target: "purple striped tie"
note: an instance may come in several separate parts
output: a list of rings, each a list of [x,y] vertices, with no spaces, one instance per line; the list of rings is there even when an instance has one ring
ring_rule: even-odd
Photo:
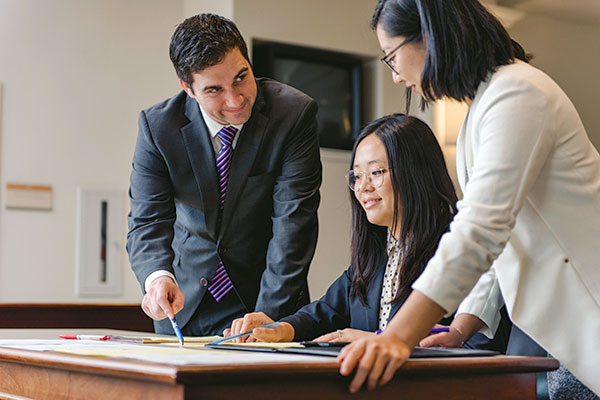
[[[234,126],[225,126],[216,134],[223,143],[216,160],[217,169],[219,174],[220,192],[220,207],[223,208],[227,187],[229,175],[229,170],[233,153],[232,143],[237,130]],[[222,261],[219,261],[219,265],[208,289],[208,290],[218,303],[227,293],[233,289],[233,285],[226,271]]]

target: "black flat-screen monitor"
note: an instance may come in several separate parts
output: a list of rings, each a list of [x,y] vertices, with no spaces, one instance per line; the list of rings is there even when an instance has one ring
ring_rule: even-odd
[[[281,43],[253,40],[253,64],[254,72],[257,77],[269,77],[294,87],[306,93],[317,101],[319,108],[317,116],[320,146],[339,149],[352,149],[353,143],[359,133],[362,122],[361,88],[362,84],[362,59],[357,56],[344,53]]]

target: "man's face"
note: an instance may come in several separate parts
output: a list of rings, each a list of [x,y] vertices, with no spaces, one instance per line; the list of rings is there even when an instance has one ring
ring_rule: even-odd
[[[257,87],[251,67],[248,61],[244,58],[239,49],[236,47],[227,53],[222,62],[193,74],[193,82],[191,87],[180,80],[181,85],[190,97],[194,98],[208,115],[217,122],[223,125],[238,125],[247,122],[250,117],[257,94]]]

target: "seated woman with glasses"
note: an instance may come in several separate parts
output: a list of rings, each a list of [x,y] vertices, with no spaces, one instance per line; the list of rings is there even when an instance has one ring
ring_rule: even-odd
[[[457,198],[439,144],[429,127],[419,119],[400,114],[379,118],[364,128],[354,146],[350,171],[346,175],[350,191],[352,215],[351,266],[329,288],[323,297],[305,306],[295,313],[280,320],[280,324],[273,328],[256,328],[274,321],[263,313],[251,313],[233,321],[231,328],[225,330],[224,335],[230,336],[253,329],[252,336],[236,340],[277,342],[307,340],[350,342],[382,331],[411,292],[411,284],[421,274],[456,212],[455,205]],[[479,345],[482,341],[482,336],[471,339]],[[494,348],[494,346],[473,345],[468,347]]]

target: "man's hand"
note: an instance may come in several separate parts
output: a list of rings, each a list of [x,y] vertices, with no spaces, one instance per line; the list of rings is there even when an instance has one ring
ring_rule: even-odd
[[[269,324],[275,322],[263,312],[247,313],[244,317],[233,320],[231,327],[224,330],[223,334],[224,338],[252,330],[252,335],[232,340],[235,342],[253,342],[257,341],[272,342],[288,342],[293,340],[295,332],[293,327],[288,323],[283,322],[273,328],[257,328],[263,325]]]
[[[155,320],[161,320],[167,317],[171,318],[183,308],[184,304],[184,296],[180,289],[170,277],[162,276],[152,281],[147,292],[143,297],[142,308],[146,314]]]
[[[314,341],[321,342],[353,342],[358,340],[362,338],[370,337],[375,335],[375,333],[356,329],[346,328],[346,329],[334,331],[323,335],[314,339]]]

